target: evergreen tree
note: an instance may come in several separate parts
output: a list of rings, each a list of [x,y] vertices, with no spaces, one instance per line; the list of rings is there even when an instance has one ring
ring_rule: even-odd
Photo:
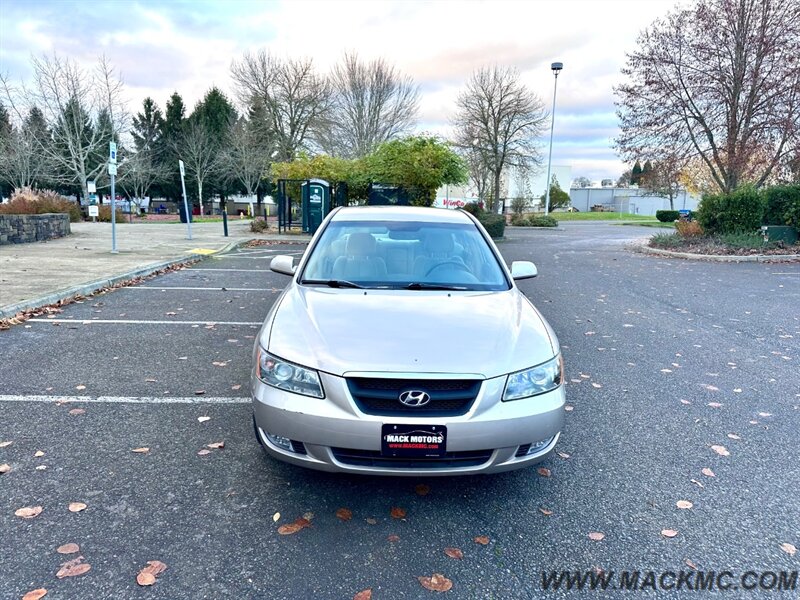
[[[182,98],[176,90],[166,103],[165,115],[157,144],[157,156],[163,168],[168,175],[161,187],[160,192],[169,199],[178,202],[182,201],[182,192],[176,147],[180,144],[180,140],[186,127],[185,108]]]
[[[637,160],[631,172],[631,176],[630,183],[633,185],[639,185],[642,173],[642,168],[640,162]]]
[[[132,124],[133,125],[132,134],[136,151],[155,151],[158,142],[164,128],[164,118],[159,107],[152,98],[148,97],[144,99],[142,112],[138,113],[133,119]]]
[[[653,170],[653,166],[650,160],[646,160],[641,172],[640,180],[640,185],[646,186],[650,184],[649,180]]]

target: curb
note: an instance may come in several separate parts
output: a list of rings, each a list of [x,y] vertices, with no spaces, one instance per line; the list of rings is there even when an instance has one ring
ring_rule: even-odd
[[[207,255],[192,254],[188,256],[163,261],[128,271],[124,273],[67,288],[42,296],[11,305],[0,307],[0,319],[10,318],[20,312],[35,309],[62,301],[78,295],[87,296],[101,289],[138,277],[146,276],[165,268],[193,262],[229,252],[234,249],[250,242],[254,237],[231,242],[219,250]]]
[[[725,262],[729,263],[752,262],[766,263],[775,262],[800,262],[800,255],[706,255],[672,251],[654,248],[647,246],[638,246],[634,251],[646,254],[692,260],[701,260],[715,262]]]

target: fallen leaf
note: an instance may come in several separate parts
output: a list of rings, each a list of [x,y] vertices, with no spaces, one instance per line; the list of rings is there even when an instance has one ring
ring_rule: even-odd
[[[372,592],[371,588],[369,588],[359,592],[354,595],[353,600],[371,600],[372,596]]]
[[[676,502],[676,506],[680,509],[690,509],[693,507],[693,503],[689,501],[684,500],[680,500]]]
[[[796,555],[797,549],[793,544],[787,543],[782,543],[780,546],[781,550],[792,556]]]
[[[85,390],[86,388],[86,386],[81,384],[82,385],[77,385],[75,389],[78,390]]]
[[[188,360],[188,356],[181,356],[183,357],[178,357],[177,360]]]
[[[205,390],[197,390],[193,393],[196,395],[203,395],[205,394]]]
[[[735,434],[730,433],[726,435],[729,439],[736,440],[741,440],[741,437]]]
[[[302,518],[306,520],[310,523],[314,518],[314,513],[309,511],[310,512],[305,512],[302,517]]]
[[[198,422],[202,423],[207,421],[211,419],[211,417],[207,416],[201,416],[197,418]]]
[[[230,387],[232,388],[230,389],[234,390],[238,390],[242,387],[241,384],[236,384]]]
[[[91,569],[91,565],[83,562],[84,558],[82,555],[75,558],[62,564],[60,569],[56,574],[57,578],[62,579],[61,578],[77,576],[84,574]]]
[[[176,316],[177,314],[176,312],[172,311],[164,313],[167,316]]]
[[[4,474],[9,472],[12,470],[10,465],[6,463],[0,465],[0,474]]]
[[[37,588],[39,589],[32,590],[26,593],[22,598],[22,600],[39,600],[47,594],[47,590],[44,588]]]
[[[415,486],[415,493],[420,496],[424,496],[428,495],[430,491],[430,487],[426,484],[419,484]]]
[[[723,406],[721,403],[715,402],[709,402],[707,405],[710,407],[715,408],[719,408]]]
[[[545,477],[550,477],[552,472],[548,469],[544,467],[539,467],[538,469],[537,467],[537,472],[540,476]]]
[[[660,372],[665,373],[670,373],[674,372],[670,369],[669,369],[663,368],[665,369],[661,369]]]
[[[402,508],[396,507],[392,507],[391,511],[390,512],[392,518],[397,519],[404,519],[406,516],[406,510]]]
[[[345,508],[340,508],[335,513],[336,517],[344,521],[348,521],[352,519],[352,510]]]
[[[571,405],[565,405],[565,411],[570,412],[572,412],[574,409],[575,408]]]
[[[678,534],[679,533],[675,530],[669,529],[662,529],[661,534],[665,537],[669,538],[673,538],[677,536]]]
[[[600,541],[604,539],[606,535],[600,532],[590,532],[588,535],[589,539],[593,540],[594,541]]]
[[[211,443],[206,446],[207,448],[212,449],[224,449],[225,445],[224,441],[220,441],[220,442]]]
[[[147,566],[142,569],[137,576],[137,583],[141,586],[149,586],[154,584],[158,575],[167,569],[167,566],[163,562],[155,560],[156,561],[148,561]]]
[[[553,513],[554,512],[550,510],[543,507],[539,507],[539,509],[538,509],[543,515],[548,516],[552,515]]]
[[[691,403],[690,401],[683,399],[681,399],[680,402],[685,405],[690,405]]]
[[[41,457],[45,455],[45,454],[43,451],[39,450],[34,453],[34,457]]]
[[[708,477],[715,477],[715,473],[709,468],[703,468],[701,471],[702,474]]]
[[[9,446],[14,443],[12,442],[14,441],[3,441],[5,442],[0,442],[0,448],[4,448]]]
[[[741,393],[742,391],[742,389],[740,388],[735,388],[732,390],[736,393]]]
[[[145,382],[157,382],[157,379],[153,378],[147,378],[146,377]]]
[[[463,552],[459,548],[449,547],[444,548],[444,552],[448,557],[459,560],[463,559]]]
[[[280,512],[276,512],[273,516],[273,522],[277,522],[280,518]]]
[[[141,448],[136,448],[131,451],[134,453],[147,453],[151,450],[150,449],[149,447],[139,447]]]
[[[70,415],[78,415],[86,413],[85,409],[79,408],[75,408],[68,411]]]
[[[712,444],[711,449],[719,455],[722,456],[730,456],[730,452],[723,446],[719,445],[713,445]]]
[[[490,541],[490,537],[483,535],[474,538],[474,542],[481,545],[488,545]]]
[[[61,554],[70,554],[79,552],[80,548],[78,544],[72,543],[67,543],[57,548],[56,551]]]
[[[44,507],[38,506],[33,507],[24,507],[19,509],[15,511],[15,515],[21,518],[29,519],[34,518],[39,515],[42,511]]]
[[[80,512],[86,509],[87,507],[88,506],[84,503],[80,502],[73,502],[69,504],[68,509],[71,512],[75,513]]]
[[[366,521],[369,525],[375,525],[377,524],[377,520],[374,518],[370,517],[365,519]]]
[[[204,449],[199,450],[196,455],[203,456],[210,454],[212,452],[209,450],[204,448]]]
[[[393,535],[389,535],[387,538],[388,541],[394,543],[399,541],[400,539],[398,535],[392,534]]]
[[[686,566],[693,570],[697,571],[697,565],[687,558],[685,561],[682,562],[686,563]]]
[[[298,518],[292,523],[283,525],[278,528],[278,533],[281,535],[290,535],[296,533],[301,530],[305,528],[310,526],[309,520],[302,518]]]
[[[557,452],[558,455],[565,460],[569,458],[572,455],[565,453],[567,452]]]
[[[704,488],[704,485],[699,481],[695,479],[690,479],[690,482],[696,485],[702,489]]]
[[[428,590],[440,592],[446,592],[452,588],[452,581],[447,578],[443,575],[435,572],[431,577],[423,576],[419,576],[418,579],[421,585]]]
[[[598,383],[592,382],[592,387],[597,388],[602,388],[602,385]]]
[[[759,412],[758,415],[763,418],[769,417],[773,415],[772,414],[767,412]]]
[[[719,391],[719,388],[715,386],[707,384],[701,384],[701,388],[702,387],[709,391]]]
[[[227,366],[228,362],[226,361],[214,361],[213,360],[212,365],[220,367],[224,367]]]

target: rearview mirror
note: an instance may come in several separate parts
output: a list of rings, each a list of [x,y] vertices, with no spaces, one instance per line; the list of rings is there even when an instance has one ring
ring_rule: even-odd
[[[529,261],[513,261],[511,267],[511,275],[514,280],[521,280],[535,277],[538,275],[538,271],[534,263]]]
[[[275,272],[286,275],[294,275],[296,268],[293,264],[293,257],[286,255],[277,255],[271,260],[270,269]]]

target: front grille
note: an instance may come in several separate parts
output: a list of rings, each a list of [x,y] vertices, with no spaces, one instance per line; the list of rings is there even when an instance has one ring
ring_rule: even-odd
[[[478,466],[487,462],[491,457],[492,451],[488,450],[453,452],[448,452],[441,458],[399,458],[382,456],[380,451],[335,448],[331,448],[334,457],[338,462],[349,465],[371,467],[401,469],[417,469],[421,468],[438,469]]]
[[[531,444],[525,444],[520,446],[515,455],[515,457],[519,457],[526,456],[530,448]]]
[[[481,387],[481,380],[420,380],[377,378],[348,378],[347,383],[351,394],[358,408],[365,414],[383,416],[409,416],[413,414],[428,417],[459,416],[468,412]],[[409,407],[399,402],[399,395],[406,390],[424,391],[430,395],[431,400],[428,404],[418,407]]]

